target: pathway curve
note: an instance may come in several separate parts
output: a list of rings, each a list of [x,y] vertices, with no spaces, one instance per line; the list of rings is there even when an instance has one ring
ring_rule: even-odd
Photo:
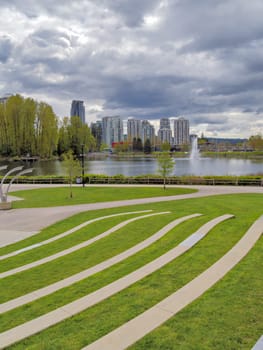
[[[45,240],[29,246],[24,247],[26,248],[19,249],[7,254],[0,256],[0,260],[3,260],[19,254],[39,247],[48,244],[57,240],[65,237],[83,228],[92,223],[109,218],[127,215],[138,214],[150,212],[153,210],[142,210],[144,211],[124,212],[98,217],[87,221],[83,223],[78,225],[67,231],[57,235]]]
[[[47,286],[39,289],[27,294],[2,304],[0,304],[0,313],[6,312],[50,294],[61,289],[69,286],[96,273],[100,272],[116,264],[146,248],[164,236],[168,232],[176,226],[185,221],[195,217],[201,216],[201,214],[192,214],[172,221],[150,237],[129,249],[98,264],[87,269],[62,280]]]
[[[263,187],[243,186],[175,186],[171,185],[168,187],[191,188],[198,189],[198,192],[190,194],[139,199],[97,203],[68,206],[64,206],[48,208],[29,208],[4,211],[0,211],[0,247],[4,246],[23,239],[37,233],[41,229],[61,220],[80,212],[99,209],[122,207],[132,205],[154,203],[164,201],[168,201],[209,196],[226,194],[243,193],[259,193],[263,194]],[[13,185],[12,191],[44,187],[62,187],[57,185]],[[130,187],[133,185],[99,185],[105,187],[119,187],[126,186]],[[145,185],[137,186],[135,187],[145,187]]]
[[[109,284],[104,287],[59,308],[46,314],[4,332],[0,334],[0,343],[3,348],[39,332],[68,318],[73,316],[119,292],[164,266],[188,250],[201,239],[216,225],[225,220],[232,218],[233,215],[226,214],[210,221],[204,225],[194,234],[194,240],[188,239],[182,242],[177,246],[161,256],[140,268],[125,276]],[[108,349],[107,345],[106,347],[100,347],[100,349]],[[197,235],[199,239],[196,238]]]
[[[261,216],[250,228],[247,232],[233,248],[214,264],[209,268],[183,287],[156,305],[145,312],[126,323],[112,332],[96,341],[82,350],[99,350],[103,349],[112,350],[121,350],[125,349],[168,320],[190,303],[200,296],[218,281],[240,261],[249,251],[260,237],[263,231],[263,216]]]
[[[36,267],[64,256],[74,252],[82,248],[86,247],[99,240],[122,228],[132,222],[142,219],[158,215],[167,214],[171,212],[156,212],[158,213],[153,213],[145,215],[140,216],[126,220],[118,224],[106,231],[86,241],[80,243],[64,250],[54,254],[46,257],[25,265],[0,273],[0,278],[2,278],[13,275],[20,272]]]

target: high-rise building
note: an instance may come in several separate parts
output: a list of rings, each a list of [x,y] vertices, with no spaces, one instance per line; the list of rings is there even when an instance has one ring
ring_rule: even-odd
[[[102,121],[97,121],[93,123],[92,122],[90,126],[91,132],[94,137],[96,141],[96,149],[99,151],[102,143]]]
[[[170,119],[168,118],[161,118],[160,121],[160,129],[170,129]]]
[[[176,145],[180,145],[189,144],[189,120],[185,119],[181,117],[182,118],[175,119],[174,122],[174,144]]]
[[[159,129],[158,133],[158,137],[160,144],[167,143],[172,144],[172,133],[171,129],[163,128],[164,129]]]
[[[160,128],[158,132],[158,137],[159,141],[161,144],[166,143],[172,144],[172,133],[170,125],[170,121],[169,118],[161,118],[160,121]]]
[[[142,123],[142,131],[141,135],[142,143],[145,144],[145,142],[148,138],[150,141],[152,146],[156,145],[155,144],[155,130],[154,126],[150,124],[148,120],[143,120]]]
[[[128,142],[132,142],[134,138],[139,139],[137,138],[141,138],[142,129],[142,125],[141,120],[136,119],[132,118],[129,118],[127,122],[127,138]]]
[[[118,116],[107,116],[102,118],[102,137],[103,143],[104,143],[111,148],[113,143],[118,143],[123,141],[123,123],[122,119]]]
[[[71,106],[70,116],[72,117],[75,116],[79,116],[83,124],[85,124],[85,109],[84,102],[79,100],[73,100]]]

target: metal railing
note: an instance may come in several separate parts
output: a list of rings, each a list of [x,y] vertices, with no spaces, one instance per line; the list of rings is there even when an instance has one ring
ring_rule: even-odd
[[[252,179],[240,178],[236,177],[223,179],[221,178],[208,178],[182,177],[170,177],[166,179],[166,185],[210,185],[212,186],[217,185],[252,186],[263,186],[263,178],[256,178]],[[107,177],[97,176],[85,176],[85,184],[134,184],[155,185],[159,185],[163,184],[163,178],[159,177],[153,177],[149,176],[141,177],[123,177],[111,176]],[[16,179],[13,183],[22,184],[68,184],[69,181],[67,177],[33,177],[29,176],[27,177],[21,177]]]

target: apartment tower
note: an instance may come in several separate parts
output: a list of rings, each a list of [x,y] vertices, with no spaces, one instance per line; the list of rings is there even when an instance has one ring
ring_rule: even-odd
[[[73,100],[71,106],[70,116],[72,117],[75,116],[79,116],[83,124],[85,124],[85,111],[84,102],[79,100]]]
[[[174,122],[174,144],[177,145],[182,145],[189,144],[189,120],[185,119],[181,117],[182,118],[175,119]]]

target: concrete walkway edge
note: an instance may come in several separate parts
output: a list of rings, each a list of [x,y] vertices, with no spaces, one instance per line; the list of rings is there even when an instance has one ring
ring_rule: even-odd
[[[0,260],[3,260],[19,254],[39,247],[50,243],[67,236],[95,222],[109,218],[127,215],[138,214],[150,212],[152,212],[152,210],[142,210],[144,211],[125,212],[113,214],[112,215],[102,216],[86,221],[78,225],[67,231],[40,242],[37,243],[12,252],[5,255],[0,256]]]
[[[106,231],[88,240],[71,247],[59,252],[28,264],[0,273],[0,279],[10,276],[15,274],[41,265],[49,262],[86,247],[99,240],[122,228],[130,223],[135,221],[153,216],[167,214],[171,212],[156,212],[158,213],[153,213],[145,215],[140,216],[126,220],[118,224]]]
[[[103,349],[112,350],[122,350],[133,344],[137,341],[169,319],[182,309],[200,296],[218,281],[240,261],[249,251],[260,237],[263,230],[263,216],[261,216],[250,228],[247,232],[234,247],[213,265],[186,285],[156,305],[137,317],[131,320],[115,330],[86,347],[82,350],[99,350]]]
[[[161,268],[191,248],[193,246],[186,246],[180,244],[166,253],[140,268],[96,291],[74,301],[46,314],[4,332],[0,334],[0,345],[4,348],[41,331],[79,313],[128,287],[138,281]],[[203,232],[203,236],[200,235],[200,239],[216,225],[223,221],[224,221],[233,217],[233,215],[226,214],[212,220],[205,224],[206,232],[202,231],[203,226],[198,230]],[[108,349],[107,347],[99,349]]]
[[[201,216],[201,214],[194,214],[186,216],[174,220],[165,226],[160,230],[148,238],[127,250],[85,270],[71,276],[62,280],[29,293],[15,299],[10,300],[5,303],[0,304],[0,314],[11,310],[50,294],[61,289],[69,286],[94,274],[102,271],[116,264],[146,248],[164,236],[168,232],[176,226],[181,223],[189,219],[196,217]]]

